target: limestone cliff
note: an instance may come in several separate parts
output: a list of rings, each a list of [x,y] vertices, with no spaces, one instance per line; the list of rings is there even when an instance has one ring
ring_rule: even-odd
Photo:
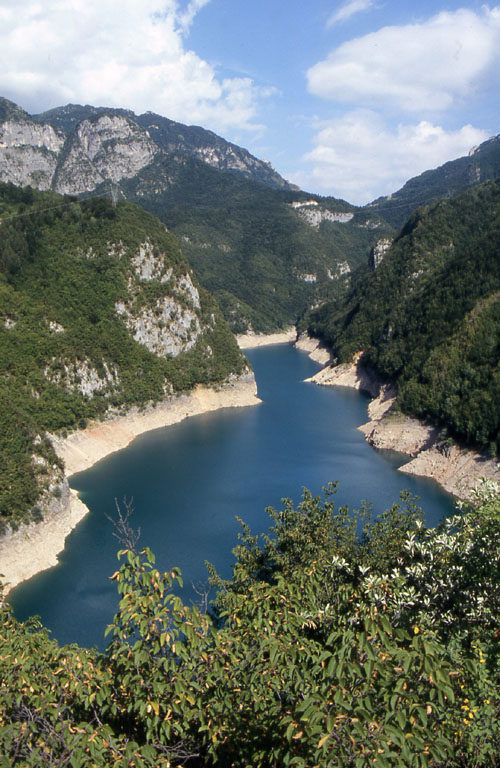
[[[238,172],[276,188],[295,188],[283,179],[268,162],[254,157],[247,151],[201,128],[183,125],[151,113],[137,116],[132,111],[70,105],[36,116],[31,116],[7,100],[0,98],[0,181],[11,182],[19,186],[29,185],[40,190],[50,189],[63,194],[79,194],[93,190],[104,182],[116,183],[135,176],[158,157],[160,161],[167,156],[178,154],[194,157],[217,169]],[[160,182],[160,190],[164,188],[164,183]]]
[[[137,124],[127,117],[114,115],[104,115],[94,120],[84,120],[78,126],[74,134],[68,140],[67,155],[61,158],[53,180],[53,189],[62,194],[77,194],[95,189],[99,184],[105,181],[117,182],[124,178],[131,178],[140,170],[151,162],[159,150],[146,132],[142,131]]]
[[[350,211],[332,211],[319,204],[317,200],[309,200],[305,201],[291,203],[290,207],[297,211],[301,218],[314,228],[318,228],[322,222],[347,223],[351,221],[354,217],[354,213]]]
[[[50,125],[37,125],[27,115],[15,120],[9,119],[0,124],[0,180],[13,183],[18,186],[30,186],[43,190],[47,190],[51,188],[58,161],[58,157],[64,144],[65,138],[63,134],[57,131]]]

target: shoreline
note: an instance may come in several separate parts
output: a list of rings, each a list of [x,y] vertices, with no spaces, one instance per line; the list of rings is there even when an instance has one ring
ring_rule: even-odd
[[[58,556],[64,549],[65,539],[89,511],[76,492],[69,488],[68,477],[89,468],[105,457],[128,446],[136,437],[146,432],[174,424],[192,416],[223,408],[255,405],[261,402],[257,395],[257,386],[253,372],[217,387],[196,386],[189,395],[172,396],[158,404],[142,410],[135,408],[125,414],[112,417],[71,434],[66,438],[53,437],[54,448],[66,465],[61,499],[52,499],[41,523],[26,525],[0,539],[0,573],[4,574],[4,597],[22,582],[58,563]],[[395,386],[384,384],[359,364],[360,352],[351,363],[333,366],[331,352],[325,345],[307,336],[297,337],[293,328],[281,333],[238,336],[237,341],[242,349],[274,344],[291,343],[324,367],[307,381],[323,386],[342,386],[367,392],[373,398],[368,406],[369,421],[358,427],[369,444],[377,449],[397,451],[408,456],[408,462],[400,467],[398,471],[434,479],[444,490],[463,500],[470,498],[470,491],[483,476],[500,482],[500,464],[476,452],[453,445],[445,445],[439,438],[439,430],[423,424],[417,420],[391,411],[396,395]]]
[[[296,330],[294,326],[291,326],[284,331],[270,334],[240,334],[236,335],[236,340],[240,349],[249,349],[264,346],[286,343],[291,343],[295,342],[297,335]]]
[[[65,439],[54,437],[53,442],[56,452],[64,462],[67,477],[88,469],[103,458],[126,447],[138,436],[146,432],[178,423],[186,418],[222,408],[256,405],[261,402],[257,395],[257,387],[254,375],[252,373],[216,388],[197,385],[190,394],[174,396],[154,406],[142,410],[135,408],[127,413],[102,422],[97,422],[84,429],[71,434]]]
[[[479,452],[444,442],[440,437],[440,429],[425,424],[414,418],[392,411],[397,394],[395,385],[384,383],[359,364],[361,353],[357,353],[352,362],[335,366],[328,364],[308,380],[320,386],[341,386],[365,391],[373,398],[368,406],[369,421],[358,427],[369,444],[376,449],[395,451],[409,456],[409,461],[398,468],[400,472],[424,477],[435,480],[441,488],[461,501],[468,501],[475,486],[484,478],[500,482],[500,464],[494,459],[489,459]],[[310,348],[319,343],[313,339],[307,339]]]
[[[188,417],[223,408],[257,405],[261,402],[257,395],[257,386],[253,372],[216,387],[196,386],[190,394],[173,396],[155,406],[151,406],[141,411],[137,407],[125,414],[92,424],[85,429],[73,433],[66,438],[52,437],[54,448],[65,463],[65,476],[62,486],[62,498],[51,500],[48,509],[44,510],[44,521],[22,526],[0,539],[0,571],[3,575],[4,597],[22,582],[58,563],[58,556],[64,549],[65,539],[89,511],[76,492],[69,488],[68,478],[80,471],[86,470],[107,456],[126,447],[138,436],[146,432],[178,423]]]

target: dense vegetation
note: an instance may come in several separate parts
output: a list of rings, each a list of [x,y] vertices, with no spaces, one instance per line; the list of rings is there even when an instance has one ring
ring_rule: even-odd
[[[277,190],[234,172],[221,172],[194,158],[177,153],[156,160],[131,180],[121,182],[121,187],[128,198],[155,214],[180,238],[183,251],[193,266],[201,284],[216,296],[226,319],[236,333],[251,327],[256,331],[268,332],[294,323],[307,307],[319,300],[340,295],[345,287],[345,281],[339,273],[338,264],[346,262],[352,269],[363,262],[376,238],[390,229],[385,224],[374,228],[378,220],[343,201],[287,190]],[[354,218],[346,223],[324,221],[316,228],[307,223],[289,203],[315,199],[324,210],[354,214]],[[314,275],[315,282],[307,282],[306,275]]]
[[[500,177],[500,137],[496,136],[476,147],[466,156],[446,163],[438,168],[426,171],[420,175],[409,180],[401,189],[387,197],[378,198],[366,208],[381,216],[395,228],[400,228],[419,206],[427,205],[437,200],[457,196],[473,185]]]
[[[489,182],[473,188],[462,196],[421,209],[412,216],[376,270],[367,266],[358,272],[345,302],[329,303],[312,313],[309,322],[310,331],[325,338],[341,361],[349,360],[357,350],[365,350],[363,361],[380,375],[398,382],[398,403],[405,412],[429,419],[466,443],[490,448],[493,453],[500,451],[500,271],[499,267],[500,227],[500,182]]]
[[[0,119],[18,121],[39,163],[45,150],[30,144],[29,129],[39,130],[39,125],[52,126],[65,141],[61,149],[51,153],[52,171],[34,172],[22,147],[4,149],[4,180],[23,179],[34,186],[83,194],[104,179],[99,191],[108,193],[111,184],[116,194],[152,212],[182,239],[183,249],[194,267],[201,285],[215,294],[224,315],[233,331],[273,331],[294,323],[310,305],[340,294],[346,285],[346,271],[360,264],[379,233],[392,230],[378,214],[352,206],[344,201],[307,195],[283,179],[268,163],[252,156],[249,152],[200,127],[183,125],[150,112],[138,116],[126,109],[99,108],[69,104],[32,117],[7,99],[0,98]],[[352,212],[354,219],[343,222],[326,220],[314,227],[287,204],[313,197],[327,212]],[[84,120],[86,133],[93,135],[93,154],[88,154],[78,136]],[[140,170],[142,157],[137,155],[137,141],[151,162]],[[113,127],[113,117],[121,123]]]
[[[41,488],[47,489],[54,484],[53,471],[61,470],[45,433],[85,426],[86,421],[110,411],[161,400],[170,392],[188,390],[195,384],[218,382],[232,373],[241,373],[246,364],[212,297],[201,292],[202,305],[197,315],[203,332],[192,349],[175,356],[158,356],[136,341],[115,309],[116,302],[129,302],[133,312],[144,306],[156,307],[157,300],[175,293],[175,277],[190,273],[177,242],[154,217],[127,203],[115,207],[107,200],[97,198],[84,202],[2,184],[0,188],[0,376],[0,523],[15,523],[30,510],[39,519],[37,502]],[[172,275],[169,281],[138,279],[131,260],[145,241],[151,243],[159,263]],[[89,394],[80,384],[85,374],[99,380],[99,387]]]
[[[244,526],[231,582],[212,577],[219,590],[211,616],[184,605],[172,590],[181,577],[177,569],[160,574],[148,548],[138,552],[126,519],[121,519],[126,548],[117,554],[122,564],[112,576],[121,597],[118,613],[108,629],[109,645],[103,653],[71,646],[59,648],[35,619],[20,625],[3,606],[0,625],[0,764],[7,766],[112,766],[132,768],[184,765],[271,768],[277,766],[379,768],[494,768],[500,761],[500,741],[497,724],[500,711],[500,490],[492,484],[477,494],[476,504],[436,529],[425,530],[419,512],[408,498],[373,521],[367,513],[334,508],[331,485],[323,499],[306,493],[297,508],[288,500],[281,512],[270,510],[273,526],[261,544]]]

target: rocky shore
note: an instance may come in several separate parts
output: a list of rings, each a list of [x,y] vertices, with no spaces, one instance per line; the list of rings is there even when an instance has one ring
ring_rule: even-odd
[[[385,384],[360,364],[360,353],[350,363],[338,365],[327,365],[309,380],[321,386],[345,386],[365,391],[373,397],[368,407],[369,421],[359,427],[370,444],[377,449],[387,449],[406,454],[409,458],[408,462],[398,469],[402,472],[432,478],[445,490],[461,500],[469,500],[473,488],[484,478],[500,481],[500,466],[498,462],[480,453],[442,440],[439,430],[394,410],[396,391],[395,386]],[[315,351],[318,347],[318,341],[305,338],[297,344],[300,348]]]
[[[293,343],[296,339],[296,329],[292,326],[284,331],[271,334],[241,334],[236,336],[237,343],[241,349],[247,349],[275,344],[286,343]]]
[[[70,435],[65,439],[53,437],[53,442],[58,455],[65,461],[66,478],[61,487],[60,497],[53,499],[45,510],[43,522],[26,525],[0,539],[0,573],[5,586],[4,595],[21,582],[58,563],[57,555],[63,550],[66,537],[87,513],[88,508],[69,487],[67,478],[76,473],[87,469],[106,456],[125,447],[136,437],[145,432],[177,423],[188,417],[221,408],[247,406],[258,404],[257,387],[253,372],[243,377],[237,378],[216,388],[198,386],[190,394],[170,398],[154,407],[150,407],[143,410],[135,409],[126,414],[93,424]]]

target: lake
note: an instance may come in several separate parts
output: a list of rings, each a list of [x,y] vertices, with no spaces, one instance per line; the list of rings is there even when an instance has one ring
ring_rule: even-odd
[[[359,507],[362,500],[369,500],[378,514],[397,500],[403,488],[418,496],[428,525],[435,525],[455,508],[452,498],[439,489],[435,482],[396,472],[407,459],[393,452],[373,450],[356,427],[367,420],[367,397],[351,389],[319,387],[303,381],[321,368],[304,353],[284,344],[253,349],[246,352],[256,374],[261,405],[226,409],[193,417],[178,424],[144,434],[125,449],[107,457],[92,468],[71,478],[71,483],[91,511],[67,539],[59,565],[21,584],[8,597],[20,620],[37,613],[60,643],[75,642],[88,647],[104,647],[104,631],[118,605],[116,587],[108,578],[118,568],[116,553],[119,548],[109,516],[115,515],[115,500],[133,500],[133,527],[141,529],[140,544],[154,550],[159,570],[180,566],[185,584],[181,594],[185,601],[198,600],[196,590],[205,588],[207,577],[205,561],[212,562],[223,577],[231,576],[232,552],[240,527],[236,517],[244,519],[256,534],[267,530],[269,523],[266,506],[280,507],[281,498],[290,497],[299,502],[304,486],[317,495],[329,481],[338,481],[337,503]]]

